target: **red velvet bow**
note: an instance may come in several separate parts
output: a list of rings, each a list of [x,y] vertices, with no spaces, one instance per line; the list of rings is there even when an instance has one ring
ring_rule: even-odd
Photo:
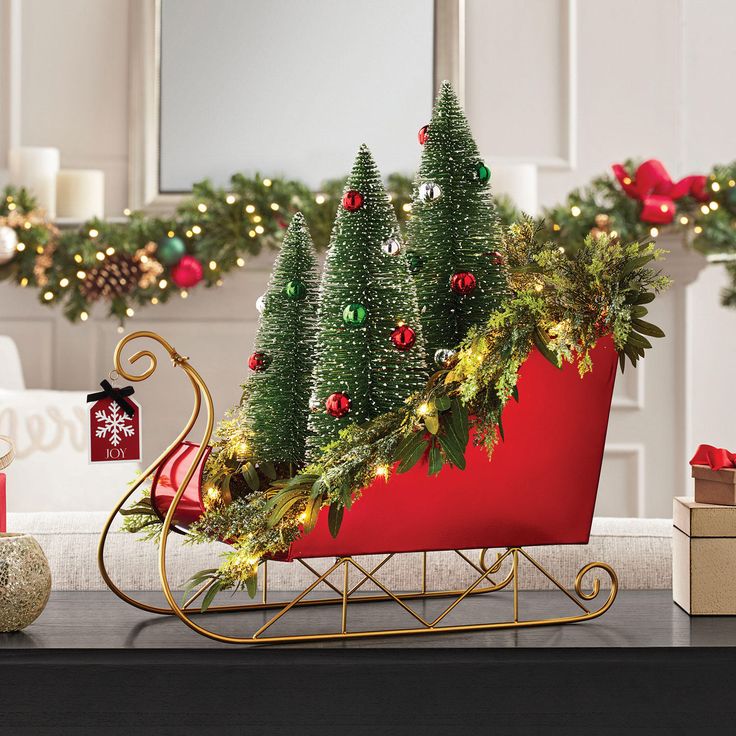
[[[702,202],[709,198],[706,189],[707,177],[700,175],[691,175],[674,183],[661,162],[654,158],[641,164],[633,176],[629,175],[621,164],[613,164],[612,169],[627,196],[642,201],[641,220],[648,223],[659,224],[668,224],[673,221],[676,211],[676,200],[688,195]]]
[[[708,466],[715,471],[724,468],[736,467],[736,455],[725,449],[716,447],[709,445],[701,444],[693,457],[690,461],[690,465],[703,465]]]

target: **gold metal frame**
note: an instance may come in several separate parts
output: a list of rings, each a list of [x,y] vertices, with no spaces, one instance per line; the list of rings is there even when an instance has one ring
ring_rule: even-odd
[[[482,550],[477,564],[461,550],[454,550],[475,572],[473,581],[465,588],[435,591],[429,589],[427,577],[428,552],[422,552],[421,580],[416,592],[393,593],[378,577],[378,573],[394,555],[390,553],[369,569],[352,557],[340,557],[322,573],[305,560],[295,560],[314,576],[314,581],[288,601],[269,600],[267,561],[262,563],[262,597],[260,601],[246,604],[210,606],[206,614],[257,611],[275,613],[247,636],[223,635],[203,626],[191,617],[202,612],[195,604],[210,586],[206,583],[181,605],[176,601],[168,580],[166,565],[167,543],[176,508],[211,439],[214,423],[212,396],[201,376],[167,341],[152,331],[139,331],[126,336],[118,344],[114,353],[114,368],[122,379],[133,382],[145,381],[157,370],[157,357],[149,350],[140,350],[127,359],[131,366],[143,358],[150,360],[148,366],[139,374],[123,367],[122,352],[130,342],[143,338],[153,340],[163,347],[174,365],[184,371],[194,390],[193,411],[183,430],[169,446],[141,475],[119,501],[109,516],[101,534],[98,547],[98,564],[103,578],[110,589],[126,603],[150,613],[176,616],[197,633],[220,642],[235,644],[279,643],[505,629],[580,622],[601,616],[612,606],[618,590],[618,577],[610,566],[601,562],[590,562],[577,573],[572,592],[521,547],[510,547],[491,563],[486,562],[487,550]],[[105,544],[114,520],[127,501],[168,456],[190,433],[200,413],[203,397],[206,409],[206,427],[198,450],[164,518],[158,560],[162,588],[168,607],[155,606],[136,599],[122,591],[113,581],[104,563]],[[577,607],[576,612],[568,616],[524,619],[520,609],[520,563],[529,564],[539,571]],[[500,621],[454,624],[446,622],[448,617],[467,597],[505,590],[510,584],[512,589],[512,616]],[[271,634],[271,627],[292,611],[317,605],[340,605],[340,630],[325,633]],[[412,628],[349,630],[348,610],[352,604],[394,602],[414,619]],[[598,608],[591,609],[585,604],[598,597],[601,587],[598,577],[594,577],[589,593],[583,589],[585,575],[595,569],[605,572],[611,581],[608,596]],[[437,598],[451,599],[446,607],[435,617],[422,616],[411,606],[411,602]],[[311,597],[321,583],[332,594],[325,597]],[[510,570],[496,582],[491,578],[501,576],[501,567],[510,560]],[[369,581],[379,590],[367,593],[360,591]],[[350,569],[357,572],[360,578],[356,584],[350,585]],[[341,583],[335,584],[330,578],[339,575]]]

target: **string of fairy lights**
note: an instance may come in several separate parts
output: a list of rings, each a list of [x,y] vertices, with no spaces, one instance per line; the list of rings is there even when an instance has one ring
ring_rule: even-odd
[[[329,241],[335,206],[342,194],[343,180],[332,181],[315,193],[304,184],[283,179],[235,176],[227,189],[215,188],[207,182],[196,184],[193,193],[170,218],[154,218],[125,209],[126,222],[94,220],[71,230],[61,230],[45,218],[28,191],[8,188],[0,199],[0,279],[10,280],[22,288],[36,288],[41,304],[61,307],[70,321],[89,321],[94,304],[103,303],[121,325],[136,314],[138,308],[167,302],[173,295],[186,300],[195,286],[221,287],[228,272],[246,267],[249,258],[264,249],[277,248],[292,213],[303,210],[318,249],[324,249]],[[604,233],[628,241],[659,237],[667,228],[683,232],[692,246],[716,262],[733,260],[736,255],[736,163],[715,167],[707,177],[706,198],[701,200],[689,195],[659,205],[663,222],[646,222],[641,219],[642,203],[628,196],[621,186],[634,183],[631,176],[618,182],[610,175],[595,178],[588,187],[570,192],[565,203],[545,211],[539,221],[543,234],[564,248],[574,247],[590,234]],[[412,181],[395,174],[388,181],[392,201],[402,226],[411,216]]]

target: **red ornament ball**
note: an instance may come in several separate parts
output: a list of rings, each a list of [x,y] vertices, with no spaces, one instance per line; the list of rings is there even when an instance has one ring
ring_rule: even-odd
[[[183,289],[192,287],[199,283],[202,279],[204,270],[201,262],[195,257],[191,255],[184,255],[172,269],[171,274],[172,280],[176,286]]]
[[[395,347],[399,350],[406,351],[412,348],[416,341],[416,333],[412,328],[406,325],[398,325],[391,333],[391,339]]]
[[[363,204],[364,199],[362,194],[356,190],[349,190],[343,195],[342,204],[345,209],[351,212],[358,210]]]
[[[424,145],[428,138],[428,134],[429,126],[425,124],[418,132],[418,140],[420,145]]]
[[[329,415],[335,418],[341,418],[348,414],[350,407],[350,399],[347,394],[340,392],[335,392],[328,397],[325,403],[326,410]]]
[[[261,352],[254,352],[250,357],[248,363],[250,370],[257,372],[263,371],[267,368],[268,362],[268,358],[266,354]]]
[[[450,284],[452,290],[456,293],[464,296],[470,294],[477,286],[477,280],[473,273],[464,271],[456,273],[451,277]]]

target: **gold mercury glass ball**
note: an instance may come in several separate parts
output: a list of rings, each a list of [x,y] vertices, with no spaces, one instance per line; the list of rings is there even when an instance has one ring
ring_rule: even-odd
[[[0,632],[19,631],[34,622],[44,609],[48,601],[51,588],[51,574],[47,558],[37,541],[31,535],[12,533],[0,533]]]

